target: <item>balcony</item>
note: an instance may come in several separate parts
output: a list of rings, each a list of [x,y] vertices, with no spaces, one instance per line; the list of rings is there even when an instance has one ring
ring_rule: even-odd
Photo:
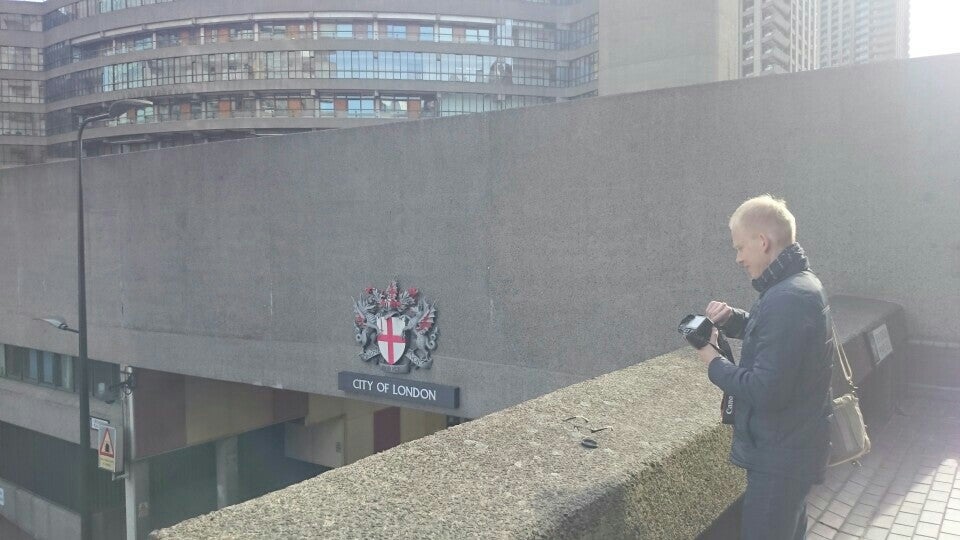
[[[789,48],[791,44],[788,36],[782,32],[774,30],[766,30],[762,36],[761,42],[765,45],[771,42],[778,44],[784,48]]]

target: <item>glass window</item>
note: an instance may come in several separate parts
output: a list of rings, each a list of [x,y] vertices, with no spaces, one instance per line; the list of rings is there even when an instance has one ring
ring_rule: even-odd
[[[26,349],[9,345],[4,345],[5,353],[5,361],[6,367],[4,376],[15,379],[21,379],[24,361],[26,356]]]
[[[406,39],[406,25],[388,24],[387,27],[387,38],[392,39]]]
[[[420,26],[419,31],[419,41],[434,41],[434,26]]]
[[[453,42],[453,28],[449,26],[440,26],[438,29],[438,42]]]
[[[57,384],[59,377],[59,356],[52,352],[47,351],[43,351],[41,355],[42,362],[41,363],[40,382],[45,385],[54,386]]]
[[[253,23],[232,25],[229,30],[230,41],[253,40],[254,36],[254,30]]]
[[[24,371],[24,380],[32,382],[39,382],[40,356],[40,351],[29,349],[28,354],[28,359],[26,367]]]
[[[319,102],[319,113],[321,117],[334,117],[334,98],[327,96],[318,98]]]
[[[58,387],[65,390],[70,391],[74,391],[74,371],[75,357],[64,355],[60,355],[60,377]]]
[[[269,23],[260,23],[260,40],[280,40],[285,39],[287,29],[287,25],[283,24]]]
[[[353,38],[353,24],[349,23],[340,23],[336,25],[336,31],[334,37],[339,38]]]
[[[349,117],[374,117],[374,99],[370,97],[350,96],[346,98],[347,102],[347,112]]]

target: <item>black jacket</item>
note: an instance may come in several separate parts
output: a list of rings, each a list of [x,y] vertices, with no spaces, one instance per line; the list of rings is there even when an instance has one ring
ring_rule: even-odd
[[[754,282],[762,294],[749,313],[737,309],[722,329],[727,336],[743,340],[740,366],[718,357],[709,364],[709,379],[735,400],[734,439],[731,451],[731,462],[746,469],[793,477],[818,483],[822,482],[829,455],[829,431],[831,363],[827,298],[820,281],[808,268],[799,246],[794,244],[802,259],[802,265],[788,265],[785,271]]]

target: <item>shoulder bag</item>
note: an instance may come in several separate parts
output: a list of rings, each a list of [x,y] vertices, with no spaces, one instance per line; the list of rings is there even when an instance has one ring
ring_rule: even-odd
[[[870,451],[871,444],[859,405],[858,399],[852,377],[852,372],[831,317],[831,328],[833,336],[835,360],[834,369],[838,367],[842,370],[843,378],[847,390],[839,395],[831,387],[832,405],[832,411],[829,417],[831,447],[829,461],[831,467],[859,459]]]

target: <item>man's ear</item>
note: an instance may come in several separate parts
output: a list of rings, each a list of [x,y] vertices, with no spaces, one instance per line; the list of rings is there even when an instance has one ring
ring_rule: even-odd
[[[768,253],[772,248],[772,244],[769,238],[766,234],[762,233],[758,233],[758,240],[764,253]]]

